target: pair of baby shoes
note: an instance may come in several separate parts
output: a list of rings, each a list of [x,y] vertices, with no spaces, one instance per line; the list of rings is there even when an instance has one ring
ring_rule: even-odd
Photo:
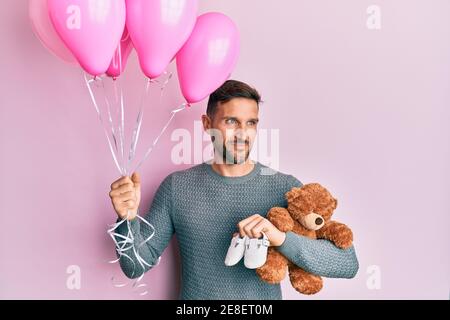
[[[247,236],[241,238],[239,234],[233,237],[226,256],[225,261],[225,266],[232,266],[236,264],[244,257],[244,264],[247,268],[251,269],[255,269],[261,267],[266,262],[267,256],[267,251],[270,243],[264,232],[261,238],[250,238]]]

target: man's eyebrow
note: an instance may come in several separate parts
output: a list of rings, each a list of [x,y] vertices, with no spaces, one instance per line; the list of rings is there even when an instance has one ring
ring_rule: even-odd
[[[223,119],[221,120],[228,119],[238,120],[238,118],[234,116],[225,116],[221,118]]]
[[[234,116],[225,116],[221,118],[223,119],[221,120],[228,120],[230,119],[235,120],[239,122],[241,121],[236,117]],[[251,118],[246,121],[252,121],[256,123],[260,122],[259,121],[259,118]]]

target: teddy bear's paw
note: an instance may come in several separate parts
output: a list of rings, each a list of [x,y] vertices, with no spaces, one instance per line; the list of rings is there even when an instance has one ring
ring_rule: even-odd
[[[321,280],[320,282],[318,282],[312,286],[310,285],[311,286],[300,285],[300,287],[299,288],[295,287],[294,288],[299,292],[306,295],[312,295],[317,293],[322,290],[323,284]]]
[[[265,264],[256,270],[257,275],[265,282],[273,284],[277,284],[281,282],[286,276],[288,261],[284,256],[272,247],[269,247],[268,252],[267,259]]]
[[[287,268],[280,269],[270,268],[263,266],[261,267],[256,269],[256,272],[261,279],[266,282],[272,284],[277,284],[281,282],[285,277]]]
[[[305,281],[300,282],[298,283],[292,284],[295,289],[299,292],[306,295],[310,295],[318,293],[323,287],[323,282],[321,278],[317,276],[312,275]]]
[[[290,269],[289,274],[291,283],[295,290],[303,294],[308,295],[316,294],[321,290],[323,286],[323,282],[321,277],[308,273],[303,270],[299,268]]]
[[[271,208],[267,216],[268,220],[276,227],[281,231],[283,232],[287,232],[292,230],[294,226],[294,222],[289,212],[287,209],[280,207],[275,207]]]
[[[348,226],[342,225],[334,236],[334,242],[336,246],[342,249],[346,249],[352,246],[353,242],[353,234],[351,230],[347,227]]]

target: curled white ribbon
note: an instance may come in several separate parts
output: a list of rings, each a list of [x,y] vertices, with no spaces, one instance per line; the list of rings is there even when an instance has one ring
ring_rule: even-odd
[[[137,261],[142,272],[137,279],[133,282],[132,287],[134,289],[144,288],[148,285],[144,283],[140,283],[145,273],[145,266],[151,268],[158,265],[160,261],[160,257],[158,257],[156,264],[149,264],[139,253],[139,249],[149,241],[151,240],[155,233],[155,227],[146,220],[137,213],[136,218],[140,220],[145,224],[152,229],[151,234],[139,244],[136,244],[136,239],[131,229],[129,218],[130,213],[128,210],[126,218],[112,225],[110,229],[107,231],[115,244],[116,250],[119,257],[116,259],[107,262],[113,264],[119,262],[123,257],[131,261],[133,266],[133,270],[131,276],[132,278],[136,274],[137,268],[135,261],[125,252],[131,249]],[[127,223],[128,232],[126,236],[123,235],[116,232],[117,228],[124,223]],[[113,276],[112,278],[113,286],[118,288],[127,286],[129,283],[120,283],[116,284]],[[138,294],[142,296],[147,294],[149,290],[146,290]],[[117,240],[118,237],[121,240]]]
[[[138,164],[134,170],[130,170],[136,154],[136,147],[139,139],[144,111],[146,98],[148,97],[150,84],[155,84],[160,86],[159,105],[163,96],[164,90],[172,78],[172,73],[164,73],[165,78],[159,79],[149,79],[146,84],[132,136],[130,149],[127,157],[125,154],[124,119],[124,97],[121,83],[115,77],[113,80],[113,87],[114,97],[110,100],[106,91],[103,77],[98,77],[88,78],[87,74],[84,74],[84,79],[90,94],[91,99],[107,140],[109,148],[116,166],[122,176],[129,176],[131,172],[136,172],[151,153],[161,137],[168,127],[177,113],[191,106],[190,104],[184,103],[175,109],[171,111],[169,119],[146,151],[143,158]],[[159,257],[154,265],[147,262],[139,253],[139,249],[149,241],[151,240],[155,233],[155,227],[137,213],[136,218],[152,229],[151,234],[140,243],[136,243],[136,238],[131,229],[129,218],[130,214],[128,211],[126,218],[110,226],[107,232],[111,237],[114,243],[118,258],[107,262],[111,264],[117,263],[122,259],[127,259],[131,261],[133,267],[131,278],[138,274],[139,271],[143,272],[133,281],[132,287],[135,292],[142,296],[148,294],[147,284],[141,282],[144,276],[146,267],[151,268],[159,264],[161,257]],[[128,231],[125,236],[116,232],[117,228],[124,223],[127,223]],[[119,288],[127,286],[130,282],[116,283],[114,275],[110,279],[114,287]],[[96,90],[101,89],[104,100],[100,98],[97,102]],[[129,249],[134,254],[135,260],[129,255]],[[119,64],[121,64],[120,54],[121,54],[119,47]],[[103,109],[106,109],[104,115]]]

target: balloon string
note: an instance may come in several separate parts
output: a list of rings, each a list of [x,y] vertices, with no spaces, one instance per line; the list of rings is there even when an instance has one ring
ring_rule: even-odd
[[[166,87],[169,83],[172,78],[173,74],[174,73],[169,73],[169,74],[167,78],[163,83],[160,89],[160,102],[161,102],[163,95],[164,91]],[[164,75],[167,75],[167,71],[166,72],[165,70]],[[157,79],[156,82],[159,82]]]
[[[130,146],[130,150],[128,156],[128,162],[126,168],[126,175],[130,174],[129,170],[131,163],[133,160],[135,156],[136,146],[139,138],[143,115],[144,113],[144,109],[145,101],[148,95],[151,81],[147,80],[143,94],[141,98],[141,101],[138,114],[136,121],[135,126],[132,133],[132,137]]]
[[[101,78],[99,78],[99,81],[101,81],[105,103],[105,104],[107,108],[108,120],[114,143],[114,144],[116,151],[116,155],[119,155],[119,149],[118,142],[116,130],[112,117],[111,110],[111,103],[105,88],[104,80]],[[121,171],[120,169],[121,174],[124,174],[125,172],[124,168],[121,165]],[[117,85],[115,83],[117,82],[113,81],[113,85]]]
[[[91,83],[96,80],[94,79],[89,80],[87,77],[86,72],[84,75],[85,82],[88,88],[92,102],[97,113],[99,119],[103,128],[103,130],[107,139],[111,154],[112,154],[114,162],[116,166],[120,173],[122,173],[122,171],[118,161],[112,144],[111,139],[106,128],[105,124],[96,100],[93,91],[91,87]]]
[[[124,99],[122,82],[118,77],[113,80],[113,86],[114,92],[116,111],[115,118],[116,120],[114,124],[118,131],[119,145],[120,157],[121,161],[122,173],[126,175],[126,163],[124,151],[125,138],[124,133],[124,118],[125,114],[124,109]],[[120,89],[120,94],[118,93]]]
[[[121,116],[122,91],[122,87],[121,84],[122,83],[118,83],[118,79],[113,79],[114,101],[114,105],[116,106],[115,111],[115,118],[114,124],[117,128],[119,137],[119,143],[121,166],[123,170],[124,168],[124,153],[123,149],[124,139],[123,131],[121,123],[122,114]],[[119,93],[118,84],[119,84],[120,88],[120,96],[119,98]]]
[[[133,171],[134,172],[138,170],[142,164],[148,157],[153,150],[153,149],[162,135],[166,130],[167,129],[177,113],[185,109],[191,105],[187,103],[183,103],[180,107],[171,111],[171,115],[169,119],[164,126],[158,135],[155,139],[152,144],[147,150],[144,156]]]
[[[126,173],[128,176],[131,172],[129,170],[134,159],[136,155],[136,149],[140,134],[146,102],[146,98],[148,97],[149,93],[150,84],[157,83],[161,83],[160,80],[154,79],[147,79],[144,93],[142,97],[139,111],[136,122],[135,127],[132,134],[132,141],[130,147],[130,151],[128,157],[128,163],[126,167]],[[160,104],[166,87],[172,78],[173,74],[166,71],[162,75],[168,75],[162,84],[160,88],[159,104]]]
[[[124,132],[125,128],[125,121],[124,102],[123,88],[121,85],[120,90],[120,105],[121,115],[120,122],[121,120],[120,126],[121,146],[121,150],[123,162],[124,173],[127,174],[126,166],[125,153],[124,155],[125,143],[125,136]]]
[[[120,140],[120,144],[122,163],[123,173],[127,175],[126,168],[124,150],[124,145],[125,141],[124,132],[125,128],[124,127],[124,119],[125,115],[124,110],[124,98],[123,91],[122,82],[119,83],[120,87],[120,119],[119,117],[120,125],[118,126],[119,130]],[[122,49],[121,44],[120,42],[118,46],[119,66],[119,72],[121,75],[123,71],[122,60]],[[119,80],[115,78],[113,80],[114,83]]]

